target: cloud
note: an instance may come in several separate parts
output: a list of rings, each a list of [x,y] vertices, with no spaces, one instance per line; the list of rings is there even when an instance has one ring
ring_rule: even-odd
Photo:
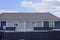
[[[60,0],[42,0],[42,2],[55,2],[53,1],[57,2],[60,2]]]
[[[21,6],[24,8],[29,8],[34,10],[32,11],[39,12],[53,12],[51,13],[57,16],[60,17],[59,14],[60,16],[59,12],[60,14],[60,6],[58,5],[53,5],[56,1],[59,2],[60,2],[60,0],[42,0],[42,2],[37,2],[27,1],[23,1],[21,2]]]
[[[35,3],[31,1],[27,2],[27,1],[22,1],[21,6],[25,8],[31,8],[37,11],[46,11],[47,10],[48,11],[49,9],[56,10],[56,11],[60,9],[60,6],[57,5],[53,5],[55,3],[54,0],[42,0],[43,2],[36,2]],[[51,2],[51,3],[48,2]],[[56,0],[55,1],[56,1]],[[46,2],[45,2],[46,1]],[[52,4],[51,4],[52,3]]]
[[[52,9],[56,11],[60,11],[60,6],[51,6],[51,10]]]
[[[60,18],[60,6],[51,6],[51,10],[53,13],[52,14]]]
[[[21,6],[25,8],[29,8],[34,9],[35,12],[46,12],[49,5],[48,3],[42,3],[38,2],[34,3],[32,1],[26,2],[28,1],[23,1],[21,4]],[[47,7],[47,8],[46,9],[46,7]]]
[[[55,0],[59,2],[60,2],[60,0]]]
[[[0,9],[0,13],[17,13],[19,11],[14,11],[4,10]]]
[[[55,0],[42,0],[42,2],[53,2]]]

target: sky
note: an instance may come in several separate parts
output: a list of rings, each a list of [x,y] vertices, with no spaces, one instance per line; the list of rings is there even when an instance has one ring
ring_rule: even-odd
[[[60,18],[60,0],[0,0],[0,13],[5,12],[49,12],[56,16]]]

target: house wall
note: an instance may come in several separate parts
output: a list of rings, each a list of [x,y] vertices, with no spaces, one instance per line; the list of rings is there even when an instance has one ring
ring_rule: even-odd
[[[47,27],[51,27],[58,28],[60,26],[57,27],[55,23],[57,22],[53,21],[33,21],[35,20],[29,21],[22,21],[18,20],[20,21],[16,20],[15,21],[13,20],[14,21],[10,20],[11,21],[6,20],[6,27],[16,27],[15,31],[33,31],[34,29],[34,27],[44,27],[44,22],[48,23],[46,22],[50,23],[45,25],[50,25]],[[0,27],[1,25],[1,20],[0,22]]]
[[[34,27],[43,27],[43,21],[6,21],[6,27],[16,27],[16,31],[33,31]],[[15,25],[13,24],[17,24],[17,26]]]
[[[37,27],[37,22],[35,21],[6,21],[6,27],[16,27],[16,31],[33,31],[33,28],[36,27]],[[39,21],[38,24],[38,28],[39,26],[42,27],[42,25],[39,25],[40,24],[42,24],[41,20],[39,24]],[[15,24],[19,24],[17,26],[13,25]]]
[[[6,21],[6,27],[16,27],[16,31],[24,31],[24,21]]]

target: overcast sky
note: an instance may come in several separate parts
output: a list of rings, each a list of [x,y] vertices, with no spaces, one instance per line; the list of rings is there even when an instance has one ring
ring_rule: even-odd
[[[56,17],[60,17],[60,0],[0,0],[0,13],[3,12],[48,12],[53,13],[51,14],[58,16]]]

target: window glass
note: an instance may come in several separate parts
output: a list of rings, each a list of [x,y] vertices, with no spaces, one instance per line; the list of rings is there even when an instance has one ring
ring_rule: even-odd
[[[14,25],[15,27],[19,25],[17,24],[16,22]]]
[[[26,23],[26,27],[25,25],[26,29],[33,29],[33,27],[36,27],[36,22],[28,21]]]
[[[36,22],[32,22],[32,27],[36,27]]]
[[[49,27],[49,21],[44,21],[44,27]]]
[[[32,22],[34,21],[26,21],[26,24],[25,25],[26,29],[32,29],[34,27],[42,27],[42,21]]]
[[[50,21],[49,23],[49,27],[54,27],[54,21]]]
[[[37,27],[42,27],[42,21],[37,21]]]
[[[25,28],[27,29],[31,29],[32,27],[32,22],[28,21],[26,21],[26,25]]]

